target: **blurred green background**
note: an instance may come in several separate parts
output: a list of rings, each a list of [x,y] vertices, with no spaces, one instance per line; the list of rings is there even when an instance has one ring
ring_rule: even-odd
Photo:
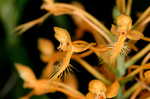
[[[70,17],[65,15],[63,16],[56,16],[58,17],[50,16],[42,25],[36,26],[23,34],[18,36],[14,33],[14,28],[18,25],[29,21],[39,17],[46,13],[45,11],[40,10],[40,7],[42,3],[42,0],[0,0],[0,98],[3,99],[16,99],[28,93],[29,89],[23,89],[22,84],[24,83],[23,82],[19,77],[14,67],[14,63],[18,62],[19,63],[28,65],[33,69],[36,74],[37,77],[39,77],[41,70],[44,66],[45,64],[41,62],[39,56],[39,52],[37,48],[37,40],[39,37],[43,37],[54,40],[55,43],[55,41],[53,38],[53,34],[49,33],[53,31],[53,26],[59,26],[65,28],[71,32],[73,33],[75,28],[75,26],[72,21]],[[109,29],[112,23],[113,23],[112,16],[112,8],[113,8],[115,4],[115,0],[62,0],[58,0],[56,1],[65,2],[77,1],[85,5],[86,10],[100,20],[102,20]],[[134,22],[137,18],[135,16],[138,11],[142,11],[147,8],[150,4],[150,0],[133,0],[133,9],[132,14]],[[93,79],[93,77],[81,67],[77,67],[77,69],[81,71],[76,73],[78,74],[76,75],[83,74],[79,79],[80,82],[80,78],[84,77],[86,80],[81,82],[79,86],[84,86],[79,89],[84,93],[88,92],[87,91],[87,84],[90,79]],[[56,93],[56,95],[50,94],[52,95],[35,96],[31,98],[35,99],[58,99],[57,95],[63,99],[65,98],[65,96],[60,94],[61,93]],[[90,40],[91,39],[83,38],[86,40]],[[149,32],[148,28],[146,31]],[[145,44],[142,43],[144,47]],[[148,34],[144,34],[147,35],[148,37]]]

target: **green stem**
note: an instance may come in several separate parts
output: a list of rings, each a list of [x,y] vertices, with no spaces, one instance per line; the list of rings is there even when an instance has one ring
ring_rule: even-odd
[[[84,12],[87,17],[91,20],[101,29],[109,36],[112,41],[114,40],[114,38],[111,32],[99,21],[91,15],[89,13],[85,12]]]
[[[128,15],[132,14],[131,13],[132,1],[133,0],[128,0],[126,11],[126,14]]]
[[[74,55],[73,57],[72,55],[72,59],[73,59],[77,61],[79,63],[88,71],[94,76],[98,79],[101,80],[106,84],[110,84],[112,83],[108,80],[100,73],[96,70],[89,64],[85,61],[79,57]]]
[[[150,44],[149,44],[138,53],[130,59],[130,60],[126,62],[125,67],[127,68],[135,63],[142,57],[149,51],[150,51]]]
[[[136,27],[139,23],[140,25],[140,21],[141,22],[149,15],[150,11],[150,7],[148,7],[139,18],[133,26],[134,27]]]
[[[107,39],[109,43],[112,43],[113,42],[113,38],[114,38],[111,32],[99,21],[90,14],[83,10],[79,8],[78,8],[75,6],[64,3],[55,3],[56,8],[57,7],[58,7],[62,8],[61,7],[72,10],[66,14],[73,15],[75,15],[80,17],[81,18],[85,21],[91,24],[88,24],[93,27],[93,28],[97,30],[97,32],[101,34],[105,39],[106,37],[106,41]],[[46,9],[49,10],[49,9],[50,8]],[[74,12],[71,12],[72,11]]]
[[[124,93],[124,98],[126,99],[139,87],[140,83],[137,83],[134,85]]]
[[[119,82],[124,83],[125,83],[129,81],[130,79],[131,81],[131,77],[132,78],[138,73],[143,70],[150,69],[150,65],[149,67],[150,64],[145,64],[147,65],[140,66],[135,70],[131,73],[127,75],[124,79]]]
[[[125,73],[126,68],[125,67],[124,65],[125,61],[125,56],[121,55],[119,57],[118,55],[117,62],[117,67],[118,75],[115,76],[120,77],[122,77]]]

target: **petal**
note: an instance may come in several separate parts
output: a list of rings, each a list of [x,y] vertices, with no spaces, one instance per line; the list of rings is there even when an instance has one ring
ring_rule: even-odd
[[[140,40],[143,36],[144,38],[144,35],[138,31],[136,30],[131,30],[130,32],[129,30],[127,37],[132,40]]]
[[[95,99],[96,95],[90,92],[88,92],[86,96],[86,99]]]
[[[23,80],[27,82],[31,82],[36,81],[36,79],[35,75],[32,70],[28,67],[24,65],[16,63],[15,65],[17,70],[18,71],[20,76]]]
[[[85,51],[94,45],[97,45],[93,43],[88,43],[84,41],[78,40],[73,42],[72,43],[73,52],[78,53]]]
[[[119,36],[119,34],[117,30],[117,27],[116,26],[112,24],[111,31],[111,32],[117,36]]]
[[[112,85],[107,88],[108,89],[110,90],[107,90],[106,94],[107,98],[111,98],[117,96],[120,86],[118,81],[115,81]]]
[[[64,51],[66,51],[68,48],[69,47],[71,46],[67,46],[71,43],[71,38],[67,30],[57,27],[54,27],[55,34],[55,38],[60,42],[60,44],[58,48]]]
[[[38,41],[38,48],[41,52],[42,54],[50,56],[54,53],[54,47],[53,43],[49,40],[44,38],[39,38]]]
[[[90,81],[88,89],[89,89],[89,91],[95,94],[99,94],[100,96],[101,93],[105,93],[107,90],[105,84],[99,80],[93,80],[91,81]]]

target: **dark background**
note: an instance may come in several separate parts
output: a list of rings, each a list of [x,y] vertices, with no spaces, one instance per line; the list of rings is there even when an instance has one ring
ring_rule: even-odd
[[[17,62],[28,65],[32,68],[35,73],[37,77],[39,77],[41,73],[41,69],[46,65],[40,61],[39,51],[37,48],[37,39],[41,37],[47,38],[52,40],[56,45],[57,48],[58,44],[59,44],[55,38],[54,40],[54,34],[53,27],[55,26],[59,26],[65,28],[70,32],[73,37],[74,35],[74,31],[76,27],[72,20],[70,16],[64,15],[62,16],[56,16],[58,17],[51,16],[42,24],[34,27],[30,29],[22,35],[15,37],[17,36],[12,36],[13,34],[8,35],[10,31],[13,30],[7,31],[7,28],[3,25],[8,23],[3,23],[3,19],[0,20],[0,98],[3,99],[15,99],[26,94],[30,90],[22,88],[23,81],[19,78],[18,74],[17,74],[13,64]],[[113,8],[115,4],[115,0],[58,0],[56,1],[62,2],[66,2],[70,3],[72,1],[77,1],[81,3],[85,6],[85,9],[99,20],[101,21],[110,29],[112,22],[113,24],[112,13],[112,8]],[[18,7],[19,11],[21,9],[19,13],[19,17],[15,25],[19,25],[37,18],[41,16],[46,12],[40,9],[41,3],[42,5],[42,0],[25,0],[24,4],[18,3],[21,1],[17,0],[13,0],[14,2],[13,3],[14,7]],[[74,72],[77,76],[79,80],[80,85],[80,91],[85,94],[87,92],[88,84],[89,80],[94,79],[94,77],[78,64],[75,62],[71,61],[71,64],[78,70],[74,70]],[[133,0],[133,4],[132,13],[133,23],[137,19],[136,14],[137,12],[141,12],[145,10],[150,4],[150,0]],[[59,93],[54,94],[49,94],[46,96],[43,95],[44,96],[32,97],[38,99],[59,99],[58,97],[61,99],[64,99],[65,96]],[[86,58],[90,64],[95,65],[99,64],[95,61],[99,60],[93,55],[92,54],[91,58]],[[85,37],[81,39],[83,39],[92,43],[93,39],[90,34],[91,33],[87,33]],[[142,41],[138,41],[140,42],[136,45],[140,48],[141,48],[147,44]],[[147,28],[144,35],[149,36],[148,33],[149,32],[148,28]],[[7,19],[11,18],[11,16],[6,16],[6,20]],[[10,14],[13,16],[13,14],[16,15],[14,13]],[[51,98],[47,97],[48,96],[52,97]],[[5,9],[2,10],[5,12]],[[56,98],[56,95],[59,96]],[[11,13],[11,9],[9,9],[10,11]]]

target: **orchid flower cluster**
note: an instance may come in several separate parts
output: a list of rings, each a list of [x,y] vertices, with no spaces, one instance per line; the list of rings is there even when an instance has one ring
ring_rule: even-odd
[[[38,48],[40,52],[40,57],[43,62],[47,64],[38,80],[32,70],[27,66],[17,63],[15,64],[20,76],[24,81],[23,88],[31,88],[32,90],[30,93],[20,98],[23,99],[28,99],[34,95],[41,95],[49,93],[53,93],[57,91],[61,92],[67,95],[68,99],[104,99],[111,98],[122,99],[126,98],[135,99],[140,95],[140,99],[146,99],[150,98],[150,70],[149,72],[150,66],[149,60],[150,58],[150,44],[149,44],[139,51],[138,47],[135,45],[139,39],[149,43],[150,42],[150,38],[144,36],[144,31],[146,27],[150,21],[150,7],[147,8],[139,17],[135,23],[132,22],[131,14],[132,0],[116,0],[116,6],[113,13],[114,18],[114,22],[111,28],[109,29],[103,25],[100,21],[87,12],[85,10],[84,6],[77,2],[74,2],[70,4],[66,3],[60,3],[53,0],[44,0],[41,9],[42,9],[48,12],[46,14],[39,18],[21,25],[16,28],[17,33],[21,34],[36,25],[40,24],[44,21],[51,15],[58,16],[66,14],[71,16],[73,21],[77,26],[75,32],[75,36],[76,40],[72,41],[70,33],[66,29],[59,27],[54,27],[55,37],[60,43],[55,51],[55,45],[52,41],[45,38],[38,38]],[[88,72],[92,74],[95,78],[89,82],[88,90],[87,94],[82,94],[78,89],[78,79],[74,74],[70,73],[73,70],[70,68],[74,67],[70,62],[70,60],[74,60],[83,66]],[[98,58],[102,60],[101,64],[96,67],[93,66],[83,59],[89,56],[94,53]],[[86,31],[90,32],[94,38],[94,42],[88,42],[80,39],[85,35]],[[137,81],[130,87],[128,89],[127,83],[133,80]],[[138,53],[132,56],[127,55],[134,50]],[[137,61],[142,58],[141,64],[136,64]],[[62,76],[69,78],[64,80],[61,79]]]

